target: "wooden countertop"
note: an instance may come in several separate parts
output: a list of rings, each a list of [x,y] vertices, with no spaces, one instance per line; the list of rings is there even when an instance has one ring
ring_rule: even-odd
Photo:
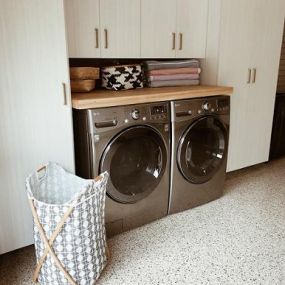
[[[231,95],[233,91],[233,87],[207,86],[202,85],[197,86],[169,87],[155,88],[148,88],[136,89],[121,91],[99,90],[94,90],[93,92],[85,93],[72,93],[72,107],[76,109],[85,109],[106,107],[126,105],[146,103],[176,100],[195,98],[219,95]]]

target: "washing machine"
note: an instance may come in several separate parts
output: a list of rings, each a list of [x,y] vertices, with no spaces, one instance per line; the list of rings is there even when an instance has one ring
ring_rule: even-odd
[[[171,178],[169,208],[169,214],[175,213],[207,203],[222,196],[226,171],[227,156],[229,132],[230,110],[230,96],[216,96],[211,97],[187,100],[175,101],[171,102],[172,147],[171,166]]]
[[[110,236],[145,224],[167,215],[169,201],[170,159],[170,112],[169,103],[157,103],[153,104],[132,105],[84,110],[73,110],[74,125],[76,174],[85,178],[95,178],[100,172],[108,171],[110,175],[107,187],[106,208],[105,214],[107,235]]]

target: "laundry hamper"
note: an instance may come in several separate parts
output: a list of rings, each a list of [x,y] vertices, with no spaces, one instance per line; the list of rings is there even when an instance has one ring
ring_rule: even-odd
[[[26,181],[27,190],[29,201],[34,219],[34,235],[37,263],[33,279],[41,284],[71,284],[75,285],[94,284],[107,263],[107,248],[105,230],[105,219],[104,215],[106,187],[108,176],[107,172],[103,173],[94,180],[85,180],[67,172],[61,167],[54,163],[49,163],[29,176]]]

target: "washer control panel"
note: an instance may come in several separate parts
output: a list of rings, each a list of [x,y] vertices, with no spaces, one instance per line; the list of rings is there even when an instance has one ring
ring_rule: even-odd
[[[97,132],[103,132],[107,129],[111,129],[118,128],[124,126],[139,124],[146,124],[159,123],[168,124],[170,120],[169,108],[169,104],[166,102],[161,102],[157,103],[132,105],[113,107],[93,109],[88,109],[88,116],[90,119],[91,124]]]

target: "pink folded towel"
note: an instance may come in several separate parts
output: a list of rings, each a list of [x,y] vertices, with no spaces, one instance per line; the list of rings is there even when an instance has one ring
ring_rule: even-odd
[[[170,80],[182,80],[191,79],[189,80],[199,79],[199,75],[198,73],[196,74],[181,74],[163,75],[155,75],[149,76],[148,80],[150,81],[163,80],[161,81]]]
[[[155,75],[165,75],[182,74],[198,74],[202,71],[201,70],[200,68],[175,68],[173,69],[166,69],[150,70],[148,73],[148,75],[152,76]]]

